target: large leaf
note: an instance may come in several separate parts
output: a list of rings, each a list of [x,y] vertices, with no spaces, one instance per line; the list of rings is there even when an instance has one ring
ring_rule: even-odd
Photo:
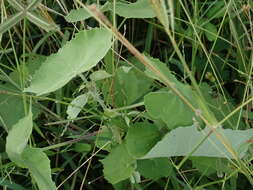
[[[141,123],[136,123],[132,126],[130,128],[128,131],[126,138],[126,146],[128,151],[132,156],[136,158],[144,156],[160,139],[160,133],[157,127],[147,122],[143,122]]]
[[[40,149],[27,147],[27,143],[32,131],[33,123],[31,110],[27,116],[19,120],[19,122],[13,126],[9,133],[7,137],[6,144],[6,151],[10,159],[18,165],[24,168],[28,168],[32,176],[35,180],[38,185],[39,189],[43,190],[48,189],[52,190],[56,188],[53,182],[52,183],[51,175],[50,162],[46,155]]]
[[[32,79],[31,84],[28,88],[25,89],[25,92],[32,92],[40,95],[52,92],[62,87],[77,75],[81,73],[89,70],[97,64],[105,55],[111,46],[111,42],[112,34],[108,30],[101,28],[97,28],[95,29],[82,31],[77,34],[76,37],[69,42],[55,54],[51,55],[47,59],[42,65],[35,73]]]
[[[196,126],[191,126],[189,127],[181,127],[173,130],[169,133],[159,142],[154,146],[148,154],[143,157],[144,158],[170,157],[177,156],[185,156],[192,152],[195,147],[204,139],[209,132],[208,127],[201,131],[197,130]],[[231,154],[215,135],[213,132],[197,149],[197,150],[193,152],[191,156],[217,157],[224,158],[234,158]],[[243,157],[248,147],[247,139],[248,141],[253,136],[253,129],[244,130],[244,131],[240,130],[222,129],[220,128],[216,131],[224,136],[238,154],[239,157]]]
[[[101,161],[103,163],[104,169],[104,175],[105,177],[110,183],[115,184],[130,177],[134,171],[136,163],[136,162],[128,152],[125,146],[125,144],[120,144],[114,149],[112,151],[106,158]]]
[[[161,91],[157,92],[153,92],[146,95],[144,99],[144,103],[149,115],[155,119],[160,119],[165,122],[170,129],[172,129],[179,126],[188,126],[192,124],[193,124],[193,118],[196,117],[194,112],[183,102],[182,103],[181,99],[170,91]]]

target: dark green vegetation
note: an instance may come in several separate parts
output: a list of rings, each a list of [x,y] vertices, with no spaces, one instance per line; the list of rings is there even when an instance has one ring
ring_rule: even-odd
[[[249,0],[153,0],[123,1],[113,0],[107,1],[101,0],[73,1],[59,0],[1,0],[0,51],[0,123],[1,127],[0,144],[0,188],[18,190],[31,189],[48,190],[61,189],[72,190],[76,189],[155,190],[163,189],[184,190],[239,190],[251,189],[253,184],[252,152],[253,132],[252,125],[253,115],[252,111],[253,27],[252,19],[253,3]]]

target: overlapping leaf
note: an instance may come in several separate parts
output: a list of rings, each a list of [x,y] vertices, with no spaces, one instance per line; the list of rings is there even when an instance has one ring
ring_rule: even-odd
[[[40,149],[36,148],[27,147],[27,143],[32,131],[33,123],[31,110],[28,114],[12,127],[8,134],[6,144],[6,151],[10,159],[18,165],[24,168],[28,168],[31,174],[35,180],[39,188],[39,189],[43,190],[48,189],[52,190],[56,189],[56,185],[52,182],[51,175],[50,162],[45,153],[43,153]]]
[[[87,71],[96,65],[105,55],[111,46],[111,42],[112,34],[108,30],[101,28],[89,30],[79,32],[74,39],[69,42],[55,54],[51,55],[47,59],[37,71],[32,78],[31,85],[25,89],[25,92],[32,92],[40,95],[52,92],[62,87],[77,75],[83,72]]]
[[[200,143],[206,136],[209,132],[208,127],[201,131],[197,130],[196,126],[191,126],[189,127],[180,127],[173,130],[169,133],[159,142],[154,146],[148,154],[143,157],[144,158],[170,157],[177,156],[185,156],[192,152],[195,147],[200,144]],[[191,156],[215,157],[226,158],[233,158],[233,156],[214,134],[212,133],[197,149]],[[216,130],[225,137],[237,153],[240,158],[244,156],[249,144],[247,142],[253,135],[253,129],[244,130],[240,130],[222,129],[220,128]]]
[[[125,144],[120,144],[122,145],[119,145],[114,149],[112,151],[106,158],[102,160],[102,161],[104,168],[104,173],[105,177],[110,183],[115,184],[130,177],[134,171],[136,162],[134,158],[132,158],[131,154],[130,156],[126,148]]]
[[[110,11],[114,12],[118,15],[125,18],[152,18],[156,16],[156,15],[151,5],[148,0],[138,0],[137,2],[133,3],[125,3],[116,1],[115,8],[114,10],[114,7],[112,3],[107,3],[103,5],[100,9],[101,12],[105,12]],[[91,17],[91,16],[88,11],[84,8],[80,8],[75,10],[71,10],[70,13],[64,18],[69,22],[73,22],[82,21],[87,19]]]

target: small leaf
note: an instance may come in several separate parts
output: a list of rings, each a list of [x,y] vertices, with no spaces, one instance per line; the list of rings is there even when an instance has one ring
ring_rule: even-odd
[[[167,177],[171,175],[173,170],[173,168],[168,159],[169,158],[157,158],[153,159],[137,160],[137,169],[143,177],[151,179],[156,180],[163,177]]]
[[[104,169],[104,173],[105,179],[107,179],[111,184],[115,184],[128,178],[132,175],[135,169],[136,161],[129,155],[127,150],[125,144],[121,144],[111,151],[111,152],[106,158],[101,161],[103,163]]]
[[[87,102],[88,100],[88,96],[89,98],[88,94],[85,94],[81,95],[77,97],[72,101],[71,102],[67,109],[68,119],[75,119],[78,115]]]
[[[149,115],[155,119],[160,119],[165,122],[170,129],[172,129],[179,126],[188,126],[192,124],[193,124],[193,118],[196,117],[193,111],[186,105],[182,102],[180,98],[171,92],[165,91],[161,91],[159,92],[154,92],[150,93],[144,97],[144,103]]]
[[[209,41],[215,41],[217,38],[218,30],[217,32],[217,27],[213,24],[209,22],[205,24],[204,27],[206,30],[205,32],[204,30],[205,35]]]
[[[219,18],[223,17],[226,11],[226,7],[227,8],[224,1],[223,0],[220,0],[213,2],[211,7],[210,5],[210,8],[206,15],[209,18],[207,19],[215,18]]]
[[[107,151],[111,151],[111,146],[109,142],[112,142],[113,137],[113,133],[108,127],[104,126],[102,126],[97,136],[97,138],[95,142],[95,144],[98,148],[102,148],[102,149]],[[109,145],[106,145],[107,144]]]
[[[79,32],[76,37],[69,42],[61,49],[57,53],[50,56],[47,59],[37,71],[32,78],[31,85],[25,89],[25,92],[32,92],[40,95],[55,91],[62,87],[77,75],[81,73],[89,70],[97,64],[105,55],[111,46],[111,42],[112,34],[108,30],[100,28],[101,29],[95,29],[83,31]]]
[[[160,133],[157,127],[147,122],[143,122],[139,123],[136,123],[132,126],[129,129],[126,138],[126,147],[128,151],[132,156],[136,158],[144,156],[160,139]]]
[[[152,158],[164,157],[181,156],[185,156],[192,152],[193,150],[206,136],[209,133],[210,129],[206,128],[204,130],[200,131],[197,130],[196,126],[191,126],[189,127],[180,127],[173,130],[169,133],[159,142],[154,146],[148,154],[143,157],[143,159]],[[234,158],[231,154],[215,135],[213,132],[197,149],[191,156],[215,157],[224,158]],[[244,156],[246,152],[248,147],[244,146],[247,141],[253,136],[253,129],[243,130],[236,130],[217,128],[217,132],[223,135],[238,154],[240,158]]]
[[[99,70],[94,72],[89,76],[92,81],[97,81],[106,79],[112,77],[112,75],[108,73],[104,70]]]
[[[9,132],[7,137],[6,144],[6,151],[10,159],[17,164],[23,167],[23,161],[21,157],[21,155],[25,148],[27,144],[29,138],[32,132],[33,122],[32,117],[32,113],[33,112],[29,111],[29,114],[23,118],[19,120],[17,124],[15,124]]]
[[[154,18],[156,15],[149,1],[150,0],[138,0],[137,2],[133,3],[128,3],[130,4],[118,2],[116,4],[115,10],[117,15],[127,18]]]
[[[72,9],[68,15],[66,16],[65,17],[66,21],[68,22],[72,22],[83,21],[91,17],[91,16],[88,11],[84,8],[80,8],[78,9]],[[101,12],[106,12],[110,10],[111,8],[110,9],[111,4],[108,2],[104,4],[100,9]]]
[[[75,143],[73,150],[77,152],[82,153],[89,152],[91,149],[91,145],[86,143]]]

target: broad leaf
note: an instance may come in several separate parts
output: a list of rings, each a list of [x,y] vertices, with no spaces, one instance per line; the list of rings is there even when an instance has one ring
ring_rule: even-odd
[[[67,109],[68,119],[75,119],[78,115],[82,109],[83,106],[87,103],[88,99],[88,94],[83,94],[77,97],[73,100],[71,102]]]
[[[147,122],[143,122],[141,123],[136,123],[132,126],[130,128],[128,131],[126,138],[126,147],[128,151],[132,156],[136,158],[144,156],[160,139],[160,133],[157,127]]]
[[[103,163],[104,169],[104,175],[107,180],[112,184],[115,184],[130,177],[134,171],[136,163],[136,162],[129,154],[125,146],[125,144],[121,144],[111,151],[111,152],[106,158],[101,161]]]
[[[111,46],[111,42],[112,34],[108,30],[101,28],[95,28],[97,29],[88,30],[79,32],[74,39],[69,42],[55,54],[51,55],[47,59],[42,65],[35,73],[32,79],[31,84],[28,88],[25,89],[25,92],[32,92],[40,95],[52,92],[62,87],[77,75],[81,73],[89,70],[97,64],[105,55]]]
[[[37,148],[31,148],[29,147],[25,149],[21,156],[26,168],[28,168],[32,176],[35,180],[40,190],[43,190],[48,189],[52,190],[56,189],[55,185],[52,180],[51,177],[50,161],[47,156],[41,149]]]
[[[154,146],[148,154],[143,157],[144,159],[149,158],[166,157],[181,156],[185,156],[192,152],[195,147],[200,144],[200,143],[206,136],[210,130],[209,128],[205,128],[204,130],[200,131],[197,130],[196,126],[191,126],[189,127],[180,127],[173,130],[169,133],[159,142]],[[233,148],[237,153],[240,158],[244,156],[247,150],[249,143],[246,142],[253,136],[253,129],[243,130],[237,130],[225,129],[217,128],[216,130],[226,138]],[[234,158],[231,154],[215,135],[213,132],[197,149],[191,156],[215,157],[226,158]]]
[[[146,95],[144,99],[144,103],[149,115],[155,119],[160,119],[166,123],[168,127],[168,128],[172,129],[179,126],[188,126],[192,124],[193,124],[193,119],[196,118],[195,114],[185,103],[181,101],[181,99],[170,91],[161,91],[159,92],[153,92]]]
[[[173,168],[171,164],[168,159],[169,158],[157,158],[153,159],[137,160],[137,169],[143,177],[156,180],[162,177],[167,177],[171,175]]]
[[[17,124],[15,124],[9,132],[7,137],[6,144],[6,151],[10,159],[18,165],[24,168],[28,168],[32,176],[35,180],[38,185],[39,189],[43,190],[48,189],[52,190],[56,188],[53,182],[52,183],[51,175],[50,162],[45,153],[43,153],[40,149],[27,147],[27,143],[32,131],[33,123],[31,110],[26,117],[22,118]]]

